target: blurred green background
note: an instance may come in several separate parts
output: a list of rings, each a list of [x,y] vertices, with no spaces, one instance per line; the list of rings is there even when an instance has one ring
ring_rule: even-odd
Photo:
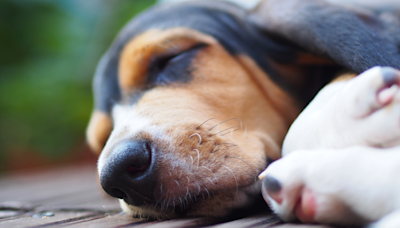
[[[89,152],[85,142],[85,130],[93,105],[91,83],[95,68],[97,63],[120,29],[137,13],[154,4],[155,0],[0,0],[0,174],[16,170],[25,170],[96,159]]]

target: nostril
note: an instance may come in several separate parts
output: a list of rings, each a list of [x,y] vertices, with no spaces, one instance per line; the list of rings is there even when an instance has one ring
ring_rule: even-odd
[[[141,173],[147,170],[150,165],[151,161],[151,150],[152,152],[151,143],[149,142],[145,142],[142,146],[141,150],[144,151],[138,157],[138,154],[137,154],[135,159],[131,161],[129,166],[127,168],[128,173],[131,174],[136,174]]]
[[[111,196],[122,199],[129,204],[138,206],[146,202],[152,202],[154,197],[153,195],[156,182],[156,176],[155,167],[153,160],[154,145],[149,140],[138,140],[136,141],[125,141],[118,144],[113,148],[103,167],[101,168],[100,177],[101,184],[104,190]]]
[[[141,167],[129,166],[127,169],[127,170],[130,174],[134,174],[146,171],[149,164],[145,164],[147,165],[142,165]]]
[[[126,199],[127,197],[127,195],[122,191],[116,188],[113,188],[110,193],[111,196],[121,199]]]

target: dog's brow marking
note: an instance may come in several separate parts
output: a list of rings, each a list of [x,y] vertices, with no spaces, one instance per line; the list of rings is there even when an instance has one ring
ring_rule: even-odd
[[[207,122],[214,119],[218,119],[216,118],[211,118],[207,120],[197,127],[196,130],[197,130],[203,125]]]
[[[198,156],[197,163],[197,167],[199,167],[200,155],[200,153],[198,149],[194,149],[194,151],[196,151]]]
[[[242,123],[241,119],[237,118],[232,118],[221,122],[208,130],[209,131],[213,129],[221,124],[229,121],[232,120],[236,119],[237,120],[240,122],[240,127],[242,127]]]
[[[193,134],[188,137],[191,138],[191,137],[196,135],[197,136],[199,137],[199,140],[197,148],[201,145],[202,141],[202,136],[201,138],[200,134],[196,133]]]
[[[228,169],[232,174],[235,180],[236,184],[236,196],[238,192],[238,185],[237,180],[235,175],[231,169],[231,168],[228,167],[224,165],[221,165],[224,167]]]

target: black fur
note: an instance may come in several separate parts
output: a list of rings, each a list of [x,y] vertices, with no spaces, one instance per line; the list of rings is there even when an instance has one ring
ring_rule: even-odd
[[[321,1],[307,0],[265,1],[269,3],[277,2],[266,12],[259,8],[249,13],[243,9],[232,4],[218,1],[202,1],[156,6],[144,12],[129,22],[121,32],[102,59],[96,72],[94,84],[95,108],[106,113],[111,111],[113,104],[121,101],[121,93],[118,83],[118,65],[120,53],[126,44],[138,35],[150,29],[166,29],[178,27],[186,27],[210,35],[219,41],[232,55],[245,54],[252,58],[271,78],[277,84],[298,100],[299,104],[304,107],[321,87],[333,79],[340,71],[349,70],[358,73],[377,65],[400,68],[400,22],[396,19],[357,12],[330,5]],[[146,90],[170,82],[186,82],[190,80],[190,63],[194,55],[190,55],[186,60],[168,68],[168,60],[156,60],[150,67],[146,85],[140,91],[132,91],[131,102],[137,101]],[[289,85],[268,62],[267,58],[286,64],[295,64],[299,51],[306,52],[331,59],[339,65],[319,65],[301,66],[307,76],[306,88],[295,85]]]
[[[358,9],[351,10],[343,7],[332,5],[323,1],[311,0],[288,0],[284,1],[274,0],[272,1],[266,1],[253,11],[251,20],[262,30],[263,30],[270,36],[276,36],[286,39],[311,53],[330,58],[340,65],[341,65],[356,73],[360,73],[374,66],[388,66],[400,69],[400,20],[393,14],[386,13],[381,15],[369,11]]]
[[[177,27],[184,27],[193,29],[212,36],[218,40],[231,54],[246,54],[256,61],[260,67],[270,75],[273,80],[283,87],[287,87],[278,74],[267,62],[265,58],[266,55],[273,59],[280,61],[291,62],[295,60],[295,51],[290,47],[278,43],[265,37],[261,32],[238,15],[228,11],[225,9],[232,9],[245,13],[245,11],[228,3],[223,3],[225,7],[214,7],[216,4],[204,4],[200,2],[194,2],[169,5],[157,6],[150,9],[141,14],[128,23],[118,36],[108,51],[103,57],[96,72],[94,84],[95,105],[97,109],[107,113],[110,112],[113,104],[121,99],[121,92],[118,85],[118,63],[120,52],[127,43],[138,35],[150,29],[165,29]],[[152,81],[154,77],[154,72],[158,69],[150,69],[151,74],[148,80]]]

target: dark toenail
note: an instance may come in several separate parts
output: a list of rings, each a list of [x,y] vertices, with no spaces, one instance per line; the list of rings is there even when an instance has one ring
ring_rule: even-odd
[[[282,187],[281,186],[280,182],[275,178],[269,175],[268,175],[264,178],[263,179],[263,183],[267,190],[267,192],[272,193],[276,193],[280,191]]]
[[[400,76],[400,72],[397,70],[393,68],[389,67],[381,67],[381,73],[383,77],[385,84],[390,86],[391,85],[395,84]]]

